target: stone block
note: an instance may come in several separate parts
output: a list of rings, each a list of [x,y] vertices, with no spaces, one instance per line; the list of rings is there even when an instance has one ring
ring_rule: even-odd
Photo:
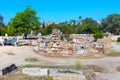
[[[36,68],[23,68],[22,71],[23,74],[27,74],[33,76],[47,76],[49,73],[49,69],[45,68],[46,69]]]
[[[0,66],[0,76],[3,76],[17,68],[15,64],[10,64],[8,65],[9,64]]]

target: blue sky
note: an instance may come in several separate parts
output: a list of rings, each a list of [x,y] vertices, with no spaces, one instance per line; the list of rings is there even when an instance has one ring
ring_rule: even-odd
[[[26,7],[26,6],[30,5],[31,7],[37,11],[37,16],[38,16],[42,19],[40,20],[41,22],[46,21],[51,21],[56,22],[69,21],[70,19],[74,19],[78,20],[78,17],[81,16],[84,18],[89,17],[90,17],[96,20],[101,20],[102,18],[106,18],[107,16],[108,15],[114,13],[120,13],[120,0],[1,0],[0,5],[0,13],[4,18],[4,23],[8,24],[7,23],[9,22],[10,18],[14,17],[18,11],[23,11]]]

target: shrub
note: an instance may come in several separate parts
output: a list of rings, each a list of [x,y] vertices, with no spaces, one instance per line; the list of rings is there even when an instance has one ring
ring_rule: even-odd
[[[94,37],[97,41],[98,38],[103,38],[104,37],[104,33],[99,31],[98,31],[94,33]]]
[[[117,37],[117,42],[120,42],[120,36],[118,39]]]

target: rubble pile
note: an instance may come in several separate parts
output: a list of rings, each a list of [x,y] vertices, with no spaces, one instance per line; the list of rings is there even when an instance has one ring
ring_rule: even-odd
[[[37,42],[38,42],[38,45],[34,47],[36,48],[33,50],[36,50],[39,54],[53,56],[69,56],[73,55],[71,56],[76,55],[87,55],[102,54],[104,51],[104,49],[109,48],[111,48],[111,41],[112,41],[111,37],[108,36],[101,39],[98,39],[96,43],[92,34],[71,34],[70,37],[72,40],[70,41],[64,41],[62,37],[63,37],[63,36],[62,32],[58,29],[53,29],[50,39],[45,39],[39,38]]]

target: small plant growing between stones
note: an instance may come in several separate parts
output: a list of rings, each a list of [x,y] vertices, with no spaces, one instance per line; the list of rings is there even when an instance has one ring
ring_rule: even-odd
[[[81,69],[82,67],[80,62],[76,61],[75,65],[77,70]]]

